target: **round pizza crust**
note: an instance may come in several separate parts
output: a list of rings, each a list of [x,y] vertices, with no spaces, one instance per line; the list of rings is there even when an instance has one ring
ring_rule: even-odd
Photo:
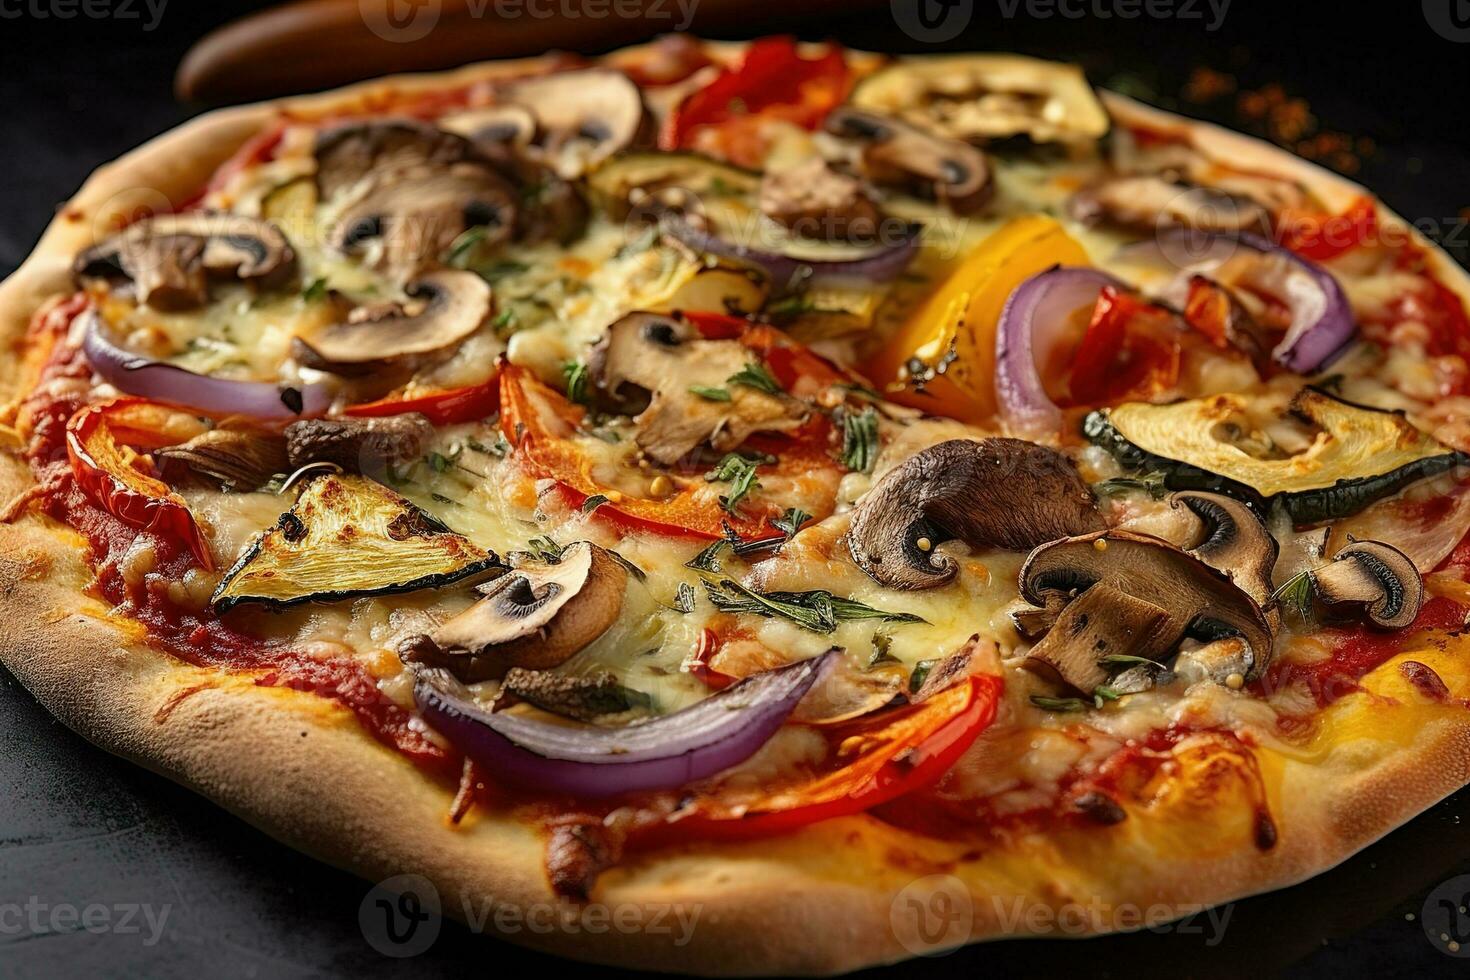
[[[477,811],[456,828],[446,820],[453,787],[436,782],[363,730],[347,710],[311,694],[255,686],[250,677],[188,666],[146,646],[137,626],[110,618],[106,606],[81,591],[90,578],[79,534],[29,513],[0,530],[0,612],[12,626],[0,640],[0,658],[49,711],[88,740],[195,790],[294,848],[374,882],[411,871],[434,883],[446,914],[555,955],[621,966],[716,975],[838,973],[975,941],[1032,935],[1079,936],[1139,927],[1302,880],[1329,868],[1470,781],[1470,713],[1460,703],[1432,704],[1397,671],[1403,659],[1421,660],[1438,672],[1457,699],[1470,697],[1470,640],[1432,637],[1363,678],[1364,692],[1344,698],[1319,715],[1319,732],[1299,751],[1255,750],[1254,762],[1277,833],[1266,848],[1245,787],[1229,784],[1232,769],[1203,744],[1197,762],[1147,806],[1130,806],[1122,823],[1021,834],[978,850],[917,836],[864,815],[829,821],[786,836],[737,844],[702,844],[633,856],[602,876],[587,908],[558,900],[547,885],[541,831]],[[548,58],[469,66],[456,72],[382,79],[323,94],[213,112],[166,133],[97,171],[61,210],[26,263],[0,287],[0,334],[16,347],[35,308],[69,289],[71,257],[147,194],[182,202],[279,110],[320,115],[368,105],[386,93],[430,89],[525,72]],[[1338,210],[1364,189],[1268,144],[1104,93],[1115,119],[1183,130],[1206,152],[1241,167],[1296,179]],[[1470,276],[1421,238],[1440,280],[1470,301]],[[0,461],[0,500],[33,484],[25,462],[7,454]],[[936,927],[923,916],[939,892],[961,913]],[[0,390],[11,399],[22,382],[14,356],[0,374]],[[1404,230],[1407,224],[1380,206],[1380,219]]]

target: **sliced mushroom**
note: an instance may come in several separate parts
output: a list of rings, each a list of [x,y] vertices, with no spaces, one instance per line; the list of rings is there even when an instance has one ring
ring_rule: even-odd
[[[592,722],[608,716],[646,710],[652,706],[652,699],[645,693],[625,687],[611,672],[605,671],[590,675],[567,675],[548,671],[511,668],[506,674],[496,698],[495,709],[499,710],[523,702],[552,713],[583,722]]]
[[[435,434],[435,428],[427,418],[417,412],[380,418],[351,418],[303,420],[290,424],[285,431],[285,447],[291,467],[296,468],[312,463],[330,462],[349,472],[375,474],[422,457]]]
[[[1106,223],[1137,231],[1149,231],[1164,227],[1184,227],[1217,232],[1270,231],[1271,214],[1260,205],[1246,197],[1160,175],[1131,175],[1110,178],[1080,191],[1071,198],[1068,206],[1073,217],[1089,225]]]
[[[532,111],[521,105],[495,105],[448,115],[437,120],[439,128],[466,137],[491,159],[505,151],[517,152],[530,145],[537,132],[537,119]]]
[[[1189,553],[1223,573],[1264,608],[1274,591],[1272,576],[1279,549],[1276,539],[1270,534],[1252,509],[1244,503],[1228,496],[1200,491],[1179,491],[1170,496],[1170,505],[1176,508],[1183,505],[1204,523],[1204,536]]]
[[[1360,608],[1373,623],[1387,629],[1401,629],[1413,623],[1423,602],[1424,592],[1422,577],[1411,559],[1390,545],[1374,541],[1355,541],[1337,552],[1330,564],[1310,572],[1317,600],[1329,607],[1351,606]]]
[[[266,484],[276,475],[288,472],[290,468],[285,439],[277,432],[258,428],[221,426],[207,431],[182,444],[157,450],[153,453],[155,460],[181,464],[190,470],[235,490],[253,490]]]
[[[293,353],[304,366],[345,375],[362,374],[388,366],[410,365],[449,352],[483,325],[491,310],[491,290],[484,280],[474,273],[455,270],[441,270],[424,276],[406,285],[404,294],[417,302],[412,312],[397,304],[360,308],[345,322],[335,323],[293,339]]]
[[[1065,607],[1047,633],[1029,652],[1022,666],[1051,680],[1067,684],[1089,695],[1107,680],[1110,672],[1103,661],[1108,656],[1134,656],[1153,659],[1166,652],[1179,636],[1171,635],[1169,611],[1163,607],[1104,582],[1098,582],[1088,587]]]
[[[1042,607],[1053,597],[1070,600],[1052,632],[1066,620],[1077,602],[1088,595],[1099,583],[1167,612],[1166,618],[1151,625],[1143,653],[1132,654],[1151,658],[1175,649],[1185,635],[1210,640],[1239,635],[1253,651],[1253,670],[1258,673],[1270,659],[1274,635],[1260,604],[1223,574],[1198,558],[1159,538],[1115,528],[1042,544],[1029,555],[1020,572],[1021,598]],[[1126,618],[1082,625],[1110,631],[1108,637],[1095,633],[1089,637],[1100,658],[1137,644],[1137,637],[1114,629],[1118,626],[1131,626],[1141,621],[1131,613]],[[1090,681],[1095,675],[1066,657],[1052,656],[1053,664],[1069,663],[1068,681],[1088,693],[1077,681]],[[1110,638],[1109,649],[1096,648],[1098,640]]]
[[[510,83],[501,91],[505,101],[530,108],[541,126],[540,142],[550,168],[567,181],[578,178],[615,153],[644,141],[651,134],[651,121],[638,86],[619,71],[603,68],[590,68],[535,76]]]
[[[760,185],[759,206],[763,213],[799,236],[819,240],[870,240],[876,235],[881,215],[876,205],[858,180],[830,169],[821,158],[810,158],[794,167],[767,172]]]
[[[463,681],[472,682],[501,677],[514,667],[543,670],[559,666],[601,635],[615,622],[621,609],[628,576],[626,568],[603,549],[586,541],[567,546],[555,563],[528,562],[479,589],[484,597],[428,634],[407,638],[399,649],[404,660],[447,668]]]
[[[956,560],[937,551],[937,544],[957,538],[973,546],[1026,550],[1044,542],[1103,528],[1092,494],[1068,458],[1051,449],[1019,439],[991,438],[979,441],[950,440],[925,449],[885,474],[858,504],[846,539],[855,562],[870,576],[887,587],[913,590],[937,587],[950,581],[959,570]]]
[[[884,667],[866,668],[858,665],[851,656],[835,656],[834,663],[802,699],[792,714],[792,720],[805,724],[821,725],[842,723],[877,711],[901,698],[901,692],[906,682],[906,675],[896,664]]]
[[[76,256],[73,271],[78,281],[99,280],[114,283],[131,279],[137,300],[159,309],[176,310],[200,306],[207,302],[209,279],[231,278],[265,287],[277,286],[293,275],[296,255],[282,232],[274,224],[253,218],[219,212],[191,211],[146,218]]]
[[[459,235],[472,226],[487,229],[487,242],[508,240],[516,223],[516,192],[485,156],[466,138],[413,120],[388,120],[344,125],[324,132],[316,141],[317,181],[321,199],[339,210],[330,243],[338,250],[348,254],[368,253],[372,264],[406,278],[440,258]]]
[[[946,204],[956,213],[970,213],[983,206],[994,192],[990,169],[984,154],[968,143],[935,135],[900,120],[848,107],[840,107],[827,117],[826,129],[833,134],[859,142],[863,147],[860,157],[864,174],[877,185],[899,187],[919,196]]]
[[[755,354],[735,340],[704,340],[690,324],[678,318],[643,312],[630,314],[615,322],[591,352],[588,371],[601,398],[629,413],[636,412],[637,443],[648,456],[664,464],[674,463],[705,442],[720,452],[736,449],[755,431],[787,431],[800,425],[808,413],[804,404],[788,396],[729,381],[756,360]],[[715,389],[729,399],[707,397]]]

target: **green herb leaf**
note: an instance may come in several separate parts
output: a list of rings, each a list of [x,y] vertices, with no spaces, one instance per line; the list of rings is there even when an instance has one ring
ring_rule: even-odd
[[[1093,689],[1093,696],[1094,706],[1100,709],[1106,701],[1116,701],[1123,697],[1121,693],[1110,687],[1100,685]]]
[[[452,467],[453,463],[450,458],[436,451],[428,453],[426,460],[432,469],[437,473],[443,473],[448,471]]]
[[[730,402],[732,396],[728,390],[722,387],[699,385],[691,385],[687,388],[689,392],[707,400],[719,402]]]
[[[1136,665],[1145,665],[1156,668],[1163,669],[1163,665],[1147,658],[1124,654],[1109,654],[1098,659],[1098,663],[1105,666]]]
[[[685,563],[685,567],[706,572],[717,573],[722,570],[718,560],[719,552],[729,546],[730,541],[722,539],[714,542],[700,551],[695,557]]]
[[[587,365],[581,360],[565,363],[562,369],[566,384],[566,391],[568,399],[576,403],[585,405],[589,403]]]
[[[537,557],[546,562],[555,564],[560,561],[564,548],[548,536],[532,537],[528,542],[528,546]]]
[[[910,676],[908,688],[910,692],[917,692],[922,686],[935,665],[939,662],[938,659],[926,659],[917,662]]]
[[[486,265],[475,266],[472,270],[488,283],[493,285],[508,277],[526,272],[530,267],[518,261],[502,259]]]
[[[1293,613],[1303,625],[1309,625],[1314,622],[1313,603],[1313,586],[1310,570],[1303,570],[1286,582],[1271,595],[1268,605]]]
[[[829,633],[834,631],[839,622],[856,620],[877,619],[887,622],[924,622],[919,617],[908,614],[886,612],[849,598],[835,597],[826,590],[760,593],[728,578],[716,585],[706,581],[705,586],[711,602],[721,611],[735,613],[749,613],[769,618],[774,617],[783,618],[815,632]]]
[[[875,631],[872,638],[872,653],[866,665],[869,670],[890,663],[899,663],[898,658],[892,655],[890,651],[893,638],[888,634],[881,631]]]
[[[689,582],[679,583],[673,602],[673,609],[685,614],[692,613],[694,610],[697,596],[694,588]]]
[[[594,494],[587,497],[582,504],[581,509],[582,514],[590,514],[602,505],[609,503],[609,499],[606,495],[600,494]]]
[[[325,277],[317,277],[310,282],[303,290],[301,295],[304,300],[308,302],[314,302],[325,298],[328,292],[328,285]]]
[[[868,407],[859,413],[847,412],[843,414],[843,441],[842,462],[850,471],[864,473],[870,472],[879,450],[878,415],[874,408]]]
[[[1162,499],[1169,492],[1165,482],[1165,474],[1159,471],[1153,471],[1138,477],[1116,477],[1101,481],[1092,487],[1094,493],[1100,496],[1113,497],[1125,495],[1132,492],[1146,492],[1153,500]]]
[[[1035,695],[1031,695],[1030,700],[1033,705],[1046,710],[1061,712],[1076,712],[1086,710],[1094,706],[1092,702],[1079,698],[1058,698]]]
[[[705,475],[706,480],[713,482],[729,482],[731,492],[718,498],[722,508],[729,514],[736,515],[743,500],[761,486],[757,476],[757,467],[769,461],[769,457],[750,458],[737,453],[728,453],[713,470]]]
[[[462,269],[466,267],[469,255],[477,245],[485,239],[488,233],[487,227],[483,225],[477,225],[466,229],[453,240],[443,256],[443,264],[456,268]]]
[[[778,381],[762,364],[755,362],[750,362],[740,371],[727,378],[727,383],[734,385],[744,385],[772,395],[781,394],[784,390]]]
[[[770,521],[771,525],[782,532],[786,541],[790,541],[804,525],[813,519],[812,515],[794,507],[786,509],[781,516]]]

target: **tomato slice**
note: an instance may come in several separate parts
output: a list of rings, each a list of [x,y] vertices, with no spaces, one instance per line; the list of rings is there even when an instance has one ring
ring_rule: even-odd
[[[183,539],[202,567],[212,571],[212,558],[199,528],[183,499],[157,478],[146,472],[133,448],[148,450],[178,444],[205,430],[193,416],[142,399],[122,398],[81,408],[67,424],[66,443],[72,471],[81,489],[104,510],[131,526]]]
[[[425,415],[433,424],[441,426],[481,420],[495,414],[499,409],[500,396],[498,373],[485,381],[474,385],[435,391],[409,397],[391,397],[351,406],[344,411],[346,415],[358,417],[381,417],[415,412]]]
[[[608,488],[593,475],[593,461],[576,436],[586,412],[522,368],[507,364],[501,368],[501,428],[517,455],[534,474],[555,480],[566,500],[577,507],[596,494],[612,498],[597,508],[594,515],[625,529],[713,539],[725,536],[727,526],[745,539],[777,533],[769,522],[782,511],[774,502],[763,509],[754,501],[747,501],[734,516],[720,508],[717,495],[697,486],[689,486],[664,499],[634,498]],[[757,475],[785,474],[796,475],[839,468],[827,451],[825,417],[800,434],[802,438],[762,440],[761,448],[778,456],[778,462],[759,467]]]
[[[1177,382],[1181,356],[1180,336],[1171,314],[1113,286],[1105,286],[1100,294],[1090,322],[1074,357],[1070,380],[1070,405],[1104,404],[1148,396]]]
[[[694,839],[735,839],[773,835],[823,820],[862,812],[938,781],[994,720],[1004,684],[1000,676],[978,674],[941,692],[921,704],[876,719],[834,727],[828,732],[836,758],[845,758],[843,765],[825,772],[762,786],[755,794],[724,797],[718,792],[698,797],[670,819],[640,823],[631,833],[630,842],[637,846],[656,846]],[[842,747],[857,745],[856,755],[843,756]]]
[[[767,148],[759,130],[762,119],[783,119],[809,130],[817,129],[830,111],[845,99],[851,86],[851,76],[840,48],[833,46],[815,58],[804,57],[791,37],[769,37],[751,42],[737,67],[723,71],[707,86],[689,95],[669,116],[660,135],[660,148],[667,150],[691,148],[700,142],[697,138],[702,130],[716,130],[714,143],[728,159],[738,164],[752,167],[761,165]]]
[[[1305,212],[1284,214],[1281,219],[1281,237],[1283,245],[1304,258],[1316,261],[1329,260],[1372,242],[1377,233],[1377,209],[1373,199],[1365,195],[1361,195],[1340,215],[1321,215]]]

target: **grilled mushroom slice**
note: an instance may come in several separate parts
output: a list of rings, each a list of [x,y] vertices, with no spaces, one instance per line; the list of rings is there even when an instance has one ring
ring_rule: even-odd
[[[578,542],[565,548],[556,562],[527,563],[479,589],[484,598],[428,634],[408,637],[399,648],[403,659],[448,669],[463,681],[471,682],[501,677],[513,667],[543,670],[559,666],[611,627],[622,607],[628,574],[626,567],[603,549],[588,542]]]
[[[649,457],[668,465],[705,443],[722,452],[735,449],[756,431],[788,431],[803,422],[808,412],[802,402],[785,395],[729,381],[757,358],[736,340],[704,340],[689,323],[674,317],[642,312],[629,314],[614,323],[590,353],[589,373],[603,401],[630,414],[636,412],[637,443]]]
[[[1274,635],[1260,605],[1223,573],[1160,538],[1114,528],[1042,544],[1029,555],[1020,572],[1021,598],[1041,608],[1058,597],[1069,603],[1038,647],[1044,647],[1038,666],[1088,694],[1098,682],[1095,668],[1104,656],[1129,655],[1154,659],[1176,648],[1185,635],[1208,640],[1239,635],[1253,651],[1253,677],[1269,661]],[[1093,594],[1100,584],[1105,590],[1099,595]]]
[[[72,268],[78,281],[100,280],[112,283],[131,280],[137,300],[159,309],[178,310],[201,306],[208,300],[208,280],[230,278],[266,287],[278,286],[294,274],[295,254],[283,233],[272,223],[249,217],[218,212],[196,211],[155,216],[137,222],[120,233],[79,253]]]
[[[924,198],[940,201],[957,213],[970,213],[984,205],[993,191],[990,169],[983,153],[968,143],[935,135],[900,120],[849,107],[840,107],[829,115],[825,124],[828,132],[860,143],[863,148],[860,157],[864,174],[877,185],[899,187]]]
[[[378,474],[393,466],[421,458],[435,434],[435,428],[425,416],[416,412],[380,418],[348,418],[303,420],[290,424],[285,431],[285,447],[289,462],[293,468],[319,462],[332,463],[351,473]]]
[[[1068,206],[1073,218],[1088,224],[1108,224],[1143,232],[1166,227],[1183,227],[1216,232],[1270,232],[1271,215],[1265,208],[1248,198],[1221,190],[1172,179],[1166,176],[1149,174],[1114,177],[1081,190],[1070,199]]]
[[[315,148],[319,197],[339,210],[331,238],[332,246],[346,254],[368,253],[374,265],[407,278],[429,263],[437,262],[459,235],[472,226],[486,228],[488,242],[508,240],[516,223],[516,192],[494,166],[466,138],[417,121],[392,119],[342,125],[321,134]]]
[[[293,339],[293,354],[305,366],[344,375],[362,374],[388,366],[400,366],[447,353],[482,326],[491,311],[491,289],[480,276],[466,271],[442,270],[425,275],[405,286],[405,295],[418,302],[412,313],[399,304],[359,308],[347,321],[332,324]]]
[[[511,83],[502,90],[505,101],[530,108],[541,126],[540,141],[550,167],[567,181],[578,178],[614,154],[644,141],[651,134],[651,123],[638,86],[619,71],[603,68],[590,68],[535,76]]]
[[[760,185],[759,206],[765,215],[800,236],[820,240],[872,240],[876,234],[881,216],[877,207],[858,180],[830,169],[821,158],[812,158],[790,168],[767,172]]]
[[[155,460],[181,464],[196,473],[235,490],[253,490],[267,484],[274,475],[288,472],[290,468],[285,439],[276,431],[252,427],[221,426],[209,430],[183,443],[153,451]]]
[[[452,114],[438,119],[439,128],[466,137],[491,159],[506,151],[518,152],[530,145],[537,132],[537,119],[532,111],[521,105],[495,105]]]
[[[1068,458],[1053,450],[1021,439],[991,438],[979,441],[950,440],[925,449],[885,474],[857,505],[847,537],[849,550],[859,567],[884,586],[913,590],[937,587],[950,581],[959,570],[956,560],[935,550],[939,543],[957,538],[973,546],[1026,550],[1044,542],[1101,529],[1104,524],[1091,493]]]
[[[498,557],[472,543],[388,488],[363,476],[328,474],[314,478],[304,486],[291,509],[257,538],[222,579],[211,600],[215,611],[222,613],[240,604],[257,604],[277,609],[309,601],[324,602],[438,587],[501,568]]]
[[[1264,608],[1273,593],[1272,573],[1279,553],[1279,544],[1248,505],[1228,496],[1200,491],[1180,491],[1170,497],[1171,507],[1184,506],[1204,523],[1204,535],[1190,553],[1223,573]]]
[[[495,709],[499,710],[523,701],[545,711],[579,721],[592,722],[607,716],[648,710],[652,705],[652,699],[648,694],[623,686],[611,672],[603,671],[590,675],[573,675],[513,667],[506,673],[496,698]]]
[[[1423,579],[1411,559],[1392,546],[1377,541],[1355,541],[1337,552],[1331,563],[1310,573],[1316,599],[1328,607],[1358,606],[1373,623],[1386,629],[1401,629],[1411,624],[1417,616],[1424,597]]]

